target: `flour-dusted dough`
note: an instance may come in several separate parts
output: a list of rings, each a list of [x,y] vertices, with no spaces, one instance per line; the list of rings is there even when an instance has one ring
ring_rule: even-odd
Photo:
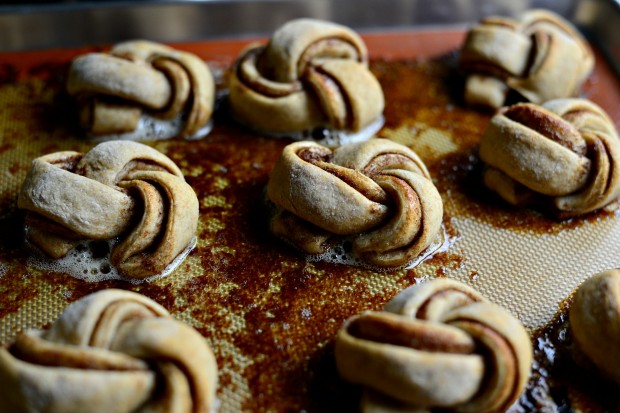
[[[332,150],[312,142],[299,142],[287,146],[273,169],[267,188],[267,194],[270,201],[280,209],[271,222],[272,231],[308,253],[317,254],[327,250],[332,239],[344,236],[352,237],[353,251],[363,260],[376,266],[389,267],[404,265],[411,261],[429,246],[439,233],[443,215],[443,206],[441,198],[431,179],[426,167],[417,155],[407,147],[385,139],[373,139],[362,143],[345,145]]]
[[[460,66],[467,76],[465,88],[465,100],[470,104],[498,108],[504,105],[508,94],[511,90],[517,92],[523,100],[540,104],[548,100],[574,96],[594,67],[594,56],[586,41],[570,23],[554,13],[544,10],[530,10],[516,20],[495,16],[486,18],[469,31],[461,52]]]
[[[601,108],[586,99],[556,99],[540,106],[530,103],[521,103],[500,110],[491,120],[480,143],[480,157],[488,166],[484,176],[485,184],[511,204],[524,206],[535,203],[543,203],[561,217],[575,216],[601,208],[615,200],[620,194],[620,141],[613,122]]]
[[[594,365],[607,378],[620,385],[620,354],[618,350],[620,343],[620,270],[612,269],[594,275],[585,281],[576,292],[569,314],[570,326],[575,345]]]
[[[7,349],[0,348],[0,411],[16,413],[46,412],[51,413],[211,413],[215,407],[215,393],[217,385],[217,362],[205,339],[192,328],[172,318],[166,310],[155,302],[139,294],[122,290],[108,289],[87,296],[69,305],[47,331],[32,330],[21,333]]]
[[[112,249],[111,260],[121,274],[133,278],[143,278],[161,273],[190,243],[196,233],[198,217],[198,200],[193,190],[184,180],[181,171],[169,158],[152,148],[139,143],[127,141],[110,141],[98,145],[85,154],[67,151],[54,153],[34,159],[19,194],[18,207],[27,211],[28,239],[53,258],[59,258],[65,255],[82,239],[106,240],[121,236],[120,242]]]
[[[442,408],[448,411],[480,413],[503,412],[517,399],[527,383],[532,360],[532,349],[529,336],[519,321],[504,309],[491,303],[469,286],[447,279],[437,279],[405,289],[387,304],[383,311],[362,313],[349,319],[338,333],[335,348],[336,363],[340,373],[346,380],[363,385],[367,390],[362,402],[362,412],[410,411],[427,413],[434,408]]]
[[[267,46],[255,45],[243,51],[235,64],[230,79],[230,107],[235,118],[253,128],[264,132],[287,133],[304,131],[319,127],[342,130],[358,131],[381,117],[384,106],[384,98],[380,84],[368,68],[368,56],[366,47],[358,35],[346,27],[333,23],[310,19],[298,19],[289,22],[276,31]]]
[[[207,65],[197,56],[156,43],[142,40],[136,40],[117,44],[107,53],[91,53],[78,57],[72,62],[67,83],[67,89],[70,94],[75,96],[81,109],[81,120],[87,131],[96,135],[116,134],[135,130],[143,110],[163,119],[170,119],[184,114],[184,123],[180,134],[184,136],[192,136],[210,120],[213,109],[215,96],[215,87],[213,77]]]

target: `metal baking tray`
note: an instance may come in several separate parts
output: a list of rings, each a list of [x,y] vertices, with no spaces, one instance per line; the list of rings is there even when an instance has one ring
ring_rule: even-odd
[[[486,15],[515,16],[530,8],[548,8],[575,23],[586,35],[620,80],[620,3],[615,0],[537,0],[518,2],[511,0],[470,1],[464,0],[242,0],[214,1],[152,1],[72,2],[2,5],[0,9],[0,72],[9,56],[13,59],[61,49],[69,50],[62,60],[77,48],[105,45],[133,38],[142,38],[169,43],[215,44],[233,39],[238,46],[258,37],[266,37],[286,21],[299,17],[312,17],[344,24],[367,36],[371,57],[386,34],[416,32],[461,32]],[[525,273],[540,256],[532,250],[532,257],[512,255],[504,252],[486,263],[484,268],[475,268],[476,260],[487,259],[492,253],[486,243],[476,241],[475,245],[455,244],[456,250],[467,250],[462,254],[471,261],[460,264],[461,257],[454,258],[455,266],[447,272],[474,283],[480,274],[480,286],[488,285],[485,294],[495,291],[491,287],[499,284],[483,284],[493,270],[512,269],[505,274],[493,274],[493,282],[501,278],[501,294],[489,295],[492,300],[506,304],[533,331],[551,319],[562,299],[568,297],[578,282],[591,274],[575,274],[555,286],[553,291],[531,291],[546,276],[564,276],[563,271],[573,270],[571,262],[551,265],[548,274]],[[67,281],[53,276],[46,285],[45,300],[37,301],[28,309],[0,320],[0,339],[14,336],[18,326],[39,327],[49,322],[71,296],[70,291],[78,288],[93,290],[104,287],[83,284],[76,281],[68,287],[53,285],[56,280]],[[236,375],[239,371],[228,358],[233,344],[219,339],[210,325],[194,323],[204,333],[213,333],[224,374],[221,397],[225,411],[236,411],[240,392],[255,397]],[[619,213],[600,233],[601,254],[584,257],[594,267],[610,263],[620,266],[620,242],[608,247],[607,234],[620,239]],[[295,361],[315,370],[309,372],[299,371],[297,377],[313,379],[337,374],[330,363],[329,340],[312,349],[309,360]],[[322,269],[314,267],[291,287],[301,289],[322,282],[338,290],[335,299],[352,296],[353,285],[340,286],[341,280],[325,275]],[[331,382],[316,384],[317,388],[304,389],[307,398],[315,395],[334,395]],[[170,298],[168,286],[164,283],[139,288],[146,294]],[[358,308],[381,307],[386,296],[378,294],[376,299],[358,298]],[[504,232],[489,227],[489,244],[495,248],[502,243]],[[554,237],[563,242],[582,243],[578,230]],[[460,229],[466,237],[480,228],[465,219]],[[525,309],[532,301],[545,308],[540,318]],[[187,260],[196,273],[203,263],[197,253]],[[337,328],[329,323],[345,314],[326,314],[324,330]],[[437,53],[448,53],[457,49],[454,42],[440,46]],[[399,285],[411,283],[394,279],[386,290],[392,295]],[[185,312],[174,314],[180,319],[193,321],[189,305]],[[525,234],[527,245],[536,245],[538,235]],[[620,128],[620,110],[612,107],[616,127]],[[26,287],[33,281],[25,276],[24,288],[15,293],[28,293]],[[303,324],[307,308],[303,307],[297,320]],[[259,381],[262,373],[257,366],[252,377]],[[282,359],[282,369],[288,368],[289,359]],[[36,311],[42,308],[49,309],[44,317]],[[229,327],[241,329],[234,318]],[[291,404],[287,408],[305,408],[309,406]],[[243,359],[234,362],[251,364],[251,360]],[[217,251],[225,258],[225,247]],[[11,138],[0,136],[0,143]],[[342,312],[351,309],[344,303]],[[0,186],[0,195],[7,188]],[[553,233],[546,242],[552,243]],[[200,283],[195,288],[207,288]],[[23,175],[25,169],[16,169]],[[0,209],[0,219],[5,211]],[[285,308],[273,307],[284,312]],[[421,57],[437,57],[433,54]]]
[[[132,38],[144,38],[165,42],[191,41],[237,37],[251,37],[267,35],[288,20],[299,17],[311,17],[337,22],[363,32],[468,25],[487,15],[515,16],[530,8],[547,8],[573,21],[603,48],[616,62],[620,61],[620,25],[617,20],[620,13],[620,2],[616,0],[533,0],[527,1],[493,0],[470,1],[460,0],[251,0],[213,0],[185,1],[72,1],[53,3],[26,3],[0,6],[0,51],[43,49],[62,47],[72,47],[115,42]]]

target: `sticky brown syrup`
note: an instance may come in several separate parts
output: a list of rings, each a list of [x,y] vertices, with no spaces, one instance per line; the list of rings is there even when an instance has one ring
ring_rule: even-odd
[[[615,386],[601,377],[582,353],[575,346],[571,335],[569,313],[572,300],[572,295],[560,303],[560,308],[552,320],[545,326],[533,332],[531,336],[534,353],[534,359],[530,379],[526,388],[519,400],[509,409],[509,413],[532,412],[571,412],[575,411],[592,412],[617,412],[620,408],[620,397]]]
[[[251,396],[241,402],[241,407],[250,410],[343,412],[356,411],[361,389],[338,378],[333,355],[334,337],[345,319],[364,310],[379,310],[397,291],[417,282],[418,268],[388,274],[330,263],[306,262],[297,251],[270,236],[260,212],[262,192],[274,163],[289,140],[259,137],[235,125],[225,114],[225,104],[216,114],[214,130],[204,139],[190,142],[179,139],[152,144],[179,164],[189,184],[194,188],[201,204],[198,245],[175,272],[183,281],[162,280],[135,285],[119,281],[88,283],[60,273],[45,273],[26,266],[27,253],[22,244],[22,218],[15,206],[15,192],[0,195],[0,319],[13,316],[42,294],[60,294],[68,303],[104,288],[121,288],[136,291],[154,299],[179,318],[189,321],[213,346],[220,370],[220,389],[240,390],[239,374],[246,380]],[[449,131],[457,150],[448,154],[436,154],[431,148],[421,153],[445,202],[444,227],[449,236],[458,239],[459,233],[451,223],[451,217],[468,216],[508,230],[547,233],[569,230],[594,219],[608,219],[614,213],[600,212],[581,220],[558,221],[535,211],[514,209],[502,203],[479,185],[481,164],[477,156],[477,144],[491,114],[467,109],[461,100],[462,80],[455,68],[455,54],[449,54],[428,60],[373,60],[370,67],[381,83],[386,97],[385,128],[397,128],[408,122]],[[54,138],[29,158],[61,149],[82,150],[90,146],[79,139],[72,105],[63,88],[70,57],[84,51],[62,52],[51,64],[35,64],[25,71],[6,62],[0,68],[0,88],[18,84],[22,93],[33,100],[28,110],[33,123],[32,130],[13,132],[0,143],[0,155],[15,143],[40,130],[52,130]],[[533,334],[536,364],[527,390],[514,409],[518,411],[543,411],[554,406],[560,411],[567,411],[594,386],[586,380],[564,380],[579,371],[564,356],[568,343],[564,315],[560,314],[549,326]],[[434,268],[434,277],[463,267],[467,258],[450,249],[436,254],[423,264]],[[372,289],[364,279],[370,277],[393,277],[393,285]],[[8,173],[25,175],[28,163],[12,162]],[[601,392],[594,392],[587,403],[597,405]],[[235,351],[223,350],[218,343],[233,343]],[[473,280],[479,275],[473,270],[469,278]],[[553,360],[548,356],[550,347],[555,353]],[[418,126],[410,133],[423,133]]]

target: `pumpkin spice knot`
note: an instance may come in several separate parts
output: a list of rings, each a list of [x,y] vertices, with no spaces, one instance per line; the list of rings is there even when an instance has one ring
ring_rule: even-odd
[[[605,378],[615,383],[616,386],[620,385],[620,355],[617,350],[620,345],[620,269],[611,269],[594,275],[583,282],[576,293],[569,314],[570,328],[575,346],[581,355],[585,355],[586,362],[581,363],[588,367],[594,367]],[[577,360],[583,362],[578,355]]]
[[[485,18],[469,31],[461,51],[459,65],[466,75],[465,91],[464,95],[466,103],[491,108],[498,108],[506,104],[507,99],[512,95],[520,101],[527,101],[540,104],[548,100],[575,96],[594,67],[594,55],[584,38],[571,24],[555,13],[545,10],[529,10],[518,19],[494,16]]]
[[[150,412],[173,413],[209,413],[216,407],[217,363],[207,341],[194,329],[176,320],[161,306],[147,297],[128,291],[108,289],[87,296],[69,305],[47,331],[31,330],[21,333],[9,347],[0,349],[0,411],[16,413],[81,413],[86,412],[143,413]]]
[[[145,112],[156,118],[167,120],[183,117],[182,124],[177,131],[177,135],[189,137],[198,133],[209,121],[213,112],[215,96],[215,85],[213,77],[207,64],[195,55],[174,49],[164,45],[144,40],[134,40],[117,44],[108,53],[91,53],[80,56],[72,61],[67,82],[68,93],[76,98],[80,111],[80,117],[83,128],[92,135],[110,135],[131,132],[137,129],[142,115]],[[139,140],[147,140],[152,138],[146,135],[140,135]]]
[[[298,19],[289,22],[275,32],[267,45],[252,45],[242,52],[235,63],[229,84],[229,101],[233,116],[239,121],[253,129],[264,132],[279,133],[301,132],[319,128],[338,130],[359,131],[380,118],[384,107],[384,97],[380,84],[368,68],[368,52],[361,38],[349,28],[334,23],[311,19]]]
[[[395,411],[408,411],[420,413],[429,413],[438,409],[442,411],[487,413],[504,412],[517,400],[527,383],[532,361],[532,347],[529,336],[519,321],[504,309],[490,302],[467,285],[448,279],[436,279],[405,289],[388,303],[382,311],[368,311],[347,320],[337,335],[335,350],[336,365],[341,376],[348,381],[365,386],[360,408],[362,412]]]
[[[110,240],[118,238],[118,243],[112,248],[110,261],[125,277],[141,279],[160,274],[189,246],[196,234],[198,218],[198,202],[195,192],[185,181],[179,168],[166,156],[149,146],[129,141],[109,141],[98,145],[86,153],[67,151],[53,153],[34,159],[19,193],[18,207],[26,212],[27,240],[55,259],[63,257],[84,240]]]
[[[396,267],[405,265],[420,255],[436,238],[440,232],[443,213],[442,200],[430,177],[428,170],[417,154],[405,146],[385,139],[372,139],[365,142],[345,145],[333,150],[312,142],[298,142],[285,147],[271,174],[267,187],[267,199],[275,205],[270,224],[271,231],[308,254],[322,254],[344,239],[350,239],[354,255],[365,263],[378,267]]]
[[[479,149],[480,157],[487,165],[483,178],[486,185],[511,204],[518,206],[538,205],[551,211],[560,218],[575,216],[602,208],[615,201],[620,194],[620,141],[613,122],[601,108],[586,99],[569,99],[550,100],[541,106],[530,103],[522,103],[503,108],[492,118],[482,138]]]

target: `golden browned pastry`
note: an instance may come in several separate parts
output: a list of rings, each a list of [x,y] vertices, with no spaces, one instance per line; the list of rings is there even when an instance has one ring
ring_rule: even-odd
[[[533,10],[525,13],[517,20],[501,17],[488,17],[469,31],[461,52],[460,67],[466,72],[465,101],[470,104],[498,108],[504,105],[509,91],[515,91],[520,95],[522,100],[540,104],[548,100],[574,96],[594,67],[593,53],[584,38],[571,24],[552,12],[543,10]]]
[[[267,197],[278,208],[271,222],[271,231],[309,254],[319,254],[328,250],[335,239],[351,238],[354,254],[365,262],[376,266],[389,267],[405,265],[416,257],[430,245],[440,231],[443,213],[442,200],[424,164],[412,150],[395,142],[384,139],[372,139],[365,142],[345,145],[333,150],[311,142],[299,142],[287,146],[272,171],[267,188]]]
[[[519,321],[504,309],[489,302],[469,286],[447,279],[437,279],[405,289],[385,306],[384,311],[363,313],[348,320],[338,334],[335,347],[336,364],[340,373],[346,380],[363,385],[367,391],[362,401],[362,412],[406,411],[427,412],[436,407],[458,412],[503,412],[517,399],[527,383],[532,360],[532,349],[529,336]]]
[[[180,170],[170,159],[153,148],[132,141],[109,141],[98,145],[85,154],[71,151],[57,152],[34,159],[18,197],[18,208],[28,211],[26,218],[28,240],[53,258],[63,257],[83,239],[104,240],[122,237],[112,250],[111,261],[123,275],[133,278],[143,278],[159,274],[190,244],[196,234],[198,215],[198,201],[193,189],[186,183]]]
[[[511,204],[523,206],[534,203],[544,203],[561,217],[583,214],[603,207],[615,200],[620,194],[620,141],[612,121],[603,110],[592,102],[582,99],[559,99],[547,102],[541,106],[529,103],[517,104],[500,110],[491,120],[480,143],[480,157],[489,166],[484,175],[485,184]]]
[[[230,107],[235,118],[254,129],[266,132],[285,133],[304,131],[319,127],[333,129],[357,131],[380,118],[384,107],[384,98],[380,84],[368,68],[368,56],[366,46],[357,34],[348,28],[337,24],[311,19],[297,19],[289,22],[275,32],[268,45],[251,46],[242,52],[235,65],[230,78]]]
[[[83,127],[93,135],[119,134],[136,130],[141,116],[144,110],[156,118],[167,119],[179,118],[183,114],[183,124],[177,132],[182,136],[192,136],[209,122],[214,106],[215,89],[213,77],[206,63],[195,55],[149,41],[136,40],[117,44],[107,53],[91,53],[78,57],[72,62],[67,83],[67,89],[70,94],[75,96],[80,107]]]
[[[570,325],[576,347],[608,378],[620,385],[620,344],[620,270],[614,269],[596,274],[585,281],[576,292],[569,314]]]
[[[217,385],[217,365],[213,354],[205,339],[192,328],[172,318],[166,310],[155,302],[139,294],[121,290],[109,289],[92,294],[69,305],[47,331],[31,330],[20,334],[8,349],[0,348],[0,411],[16,413],[87,413],[210,413],[215,406],[215,393]]]

